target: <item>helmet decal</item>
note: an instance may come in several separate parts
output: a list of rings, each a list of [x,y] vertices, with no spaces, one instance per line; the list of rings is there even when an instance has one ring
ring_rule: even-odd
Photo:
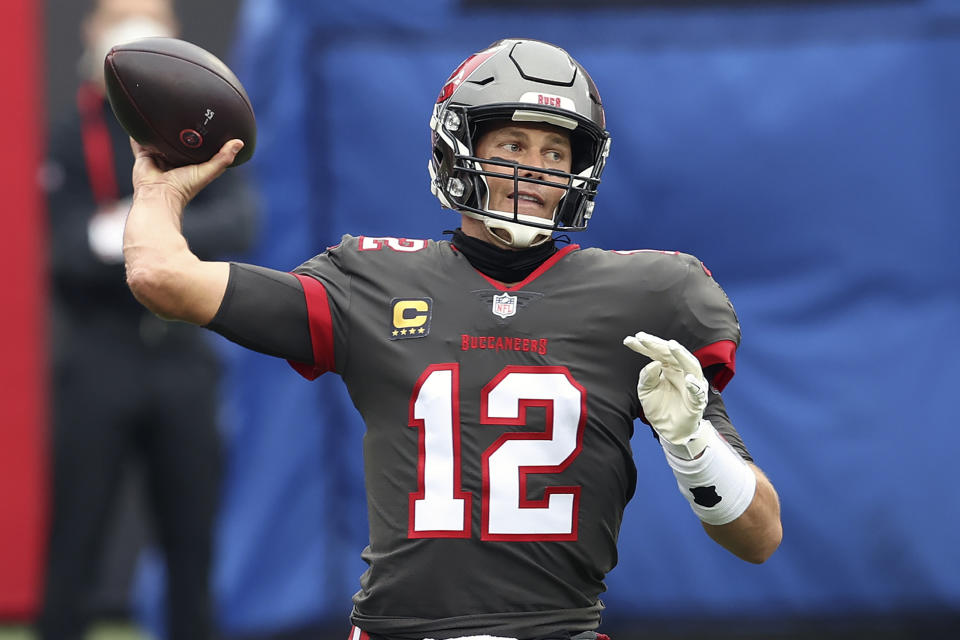
[[[572,111],[577,111],[574,102],[569,98],[548,93],[532,92],[527,92],[520,96],[518,101],[560,108]]]
[[[454,92],[466,78],[467,78],[485,61],[496,53],[502,46],[495,46],[470,56],[457,67],[448,79],[441,90],[436,102],[441,103],[450,98]]]

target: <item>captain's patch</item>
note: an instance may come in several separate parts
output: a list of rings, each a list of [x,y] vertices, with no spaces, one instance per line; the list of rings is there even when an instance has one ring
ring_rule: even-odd
[[[424,337],[429,334],[432,311],[432,298],[394,298],[391,302],[391,327],[390,339],[395,340]]]

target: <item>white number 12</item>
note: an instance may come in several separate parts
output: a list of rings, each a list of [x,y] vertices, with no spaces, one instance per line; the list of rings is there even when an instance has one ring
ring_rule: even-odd
[[[481,390],[481,425],[525,425],[527,407],[543,407],[546,414],[545,431],[504,433],[482,455],[482,501],[481,540],[577,540],[580,486],[552,486],[545,489],[542,499],[527,499],[527,479],[530,474],[561,473],[581,451],[586,414],[586,391],[572,377],[566,367],[544,366],[508,366]],[[419,429],[418,492],[410,494],[408,535],[412,538],[443,537],[470,537],[472,494],[462,490],[461,475],[459,364],[432,365],[421,375],[413,391],[409,426]]]

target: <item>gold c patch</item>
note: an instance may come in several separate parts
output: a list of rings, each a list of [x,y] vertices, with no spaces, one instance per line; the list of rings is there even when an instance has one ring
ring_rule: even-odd
[[[424,337],[429,334],[430,324],[432,313],[432,298],[394,298],[391,302],[391,328],[390,339],[395,340]]]

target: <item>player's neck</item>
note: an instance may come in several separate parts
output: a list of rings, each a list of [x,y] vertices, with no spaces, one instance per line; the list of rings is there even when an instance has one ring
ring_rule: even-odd
[[[518,250],[502,249],[482,240],[465,234],[460,228],[453,232],[452,245],[464,255],[473,267],[485,275],[505,284],[514,284],[523,280],[557,251],[555,244],[552,239],[534,247]]]

